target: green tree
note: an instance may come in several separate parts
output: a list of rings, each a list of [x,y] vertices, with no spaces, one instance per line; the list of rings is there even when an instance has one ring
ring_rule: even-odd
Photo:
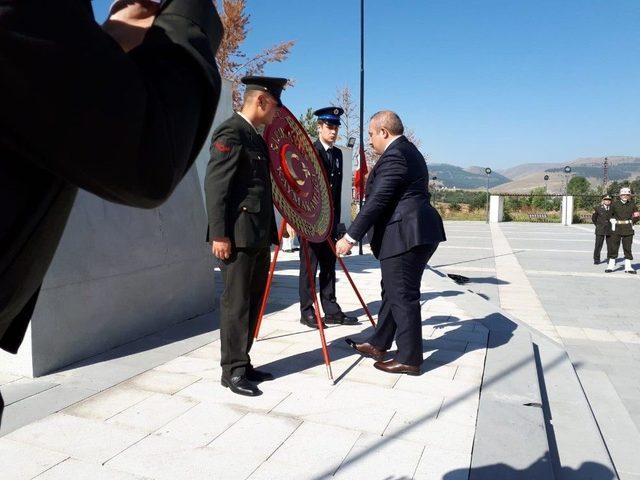
[[[478,210],[485,209],[487,200],[486,193],[482,192],[475,192],[472,197],[468,203],[470,204],[471,208]]]
[[[531,193],[531,206],[537,209],[543,210],[545,211],[549,210],[549,204],[548,197],[542,196],[547,194],[547,189],[545,185],[541,187],[537,187],[531,190],[530,195]]]
[[[314,110],[312,108],[308,108],[305,114],[301,114],[299,118],[300,123],[305,129],[310,137],[314,138],[318,138],[317,120],[313,114]]]
[[[577,208],[584,208],[590,204],[590,199],[580,195],[587,195],[592,193],[590,184],[588,180],[584,177],[578,176],[574,176],[569,182],[567,186],[567,194],[576,196],[574,202]]]

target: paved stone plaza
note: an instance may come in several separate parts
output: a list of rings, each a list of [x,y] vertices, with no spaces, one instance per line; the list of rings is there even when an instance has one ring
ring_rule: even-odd
[[[635,301],[640,290],[639,277],[623,273],[621,251],[617,270],[612,273],[604,273],[606,264],[593,265],[594,230],[592,225],[527,224],[517,223],[487,224],[475,222],[461,222],[447,224],[449,241],[436,254],[432,262],[433,267],[451,273],[459,273],[471,278],[470,288],[479,292],[515,316],[564,345],[578,374],[614,461],[618,454],[620,462],[633,462],[637,470],[640,451],[640,317]],[[634,248],[636,252],[635,268],[640,268],[640,241],[634,240]],[[606,247],[601,258],[606,258]]]
[[[7,405],[0,435],[0,461],[5,479],[171,478],[242,479],[491,479],[640,479],[640,325],[633,307],[638,277],[619,272],[604,274],[604,265],[592,265],[593,232],[589,226],[464,222],[447,222],[448,241],[437,252],[423,278],[423,332],[425,359],[422,377],[387,375],[372,368],[372,360],[360,358],[347,347],[343,337],[364,338],[370,327],[344,276],[339,274],[339,300],[346,312],[358,314],[362,324],[355,327],[327,328],[335,385],[328,381],[317,332],[300,326],[297,300],[298,254],[282,254],[261,336],[251,352],[254,364],[276,374],[276,381],[262,383],[263,396],[255,398],[238,397],[220,386],[217,312],[190,320],[53,374],[35,380],[1,375],[0,384]],[[511,330],[494,332],[485,326],[505,317],[508,313],[566,348],[581,381],[570,392],[571,363],[561,367],[543,356],[546,386],[541,385],[542,397],[532,402],[521,389],[530,389],[536,370],[529,333],[513,337]],[[379,306],[379,264],[368,255],[347,257],[346,261],[374,315]],[[552,407],[545,426],[539,409],[529,409],[534,421],[524,420],[520,409],[512,417],[508,407],[546,403]],[[465,274],[472,282],[460,288],[437,272]],[[551,475],[545,455],[557,450],[556,471]],[[588,427],[592,409],[598,426]]]
[[[17,379],[2,388],[7,401],[5,432],[15,426],[15,415],[22,419],[46,406],[48,394],[64,388],[96,389],[93,395],[54,414],[15,430],[0,439],[0,462],[9,478],[98,478],[279,479],[362,478],[414,479],[467,478],[474,436],[488,331],[446,298],[424,284],[423,295],[425,374],[419,377],[387,375],[372,368],[373,361],[356,356],[343,340],[345,336],[363,337],[369,329],[368,322],[356,327],[333,327],[326,330],[336,385],[330,383],[322,358],[318,332],[300,326],[297,299],[297,254],[284,254],[275,281],[268,315],[264,319],[261,338],[251,353],[254,364],[274,373],[278,379],[261,384],[264,394],[256,399],[234,395],[220,386],[219,341],[212,341],[128,379],[112,378],[118,384],[102,390],[88,377],[110,377],[109,369],[152,362],[165,354],[166,344],[119,356],[113,354],[88,365],[36,380]],[[370,256],[350,260],[354,278],[374,312],[379,302],[379,271]],[[343,308],[363,317],[363,311],[342,275],[340,299]],[[206,332],[184,341],[205,341]]]

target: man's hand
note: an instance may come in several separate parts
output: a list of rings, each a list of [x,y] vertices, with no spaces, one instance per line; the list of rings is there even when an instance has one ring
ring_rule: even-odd
[[[219,237],[214,239],[212,243],[212,252],[217,259],[226,260],[231,256],[232,251],[231,242],[228,237]]]
[[[336,252],[341,255],[345,255],[349,253],[352,249],[353,245],[346,240],[347,239],[343,237],[337,242],[336,247]]]
[[[142,42],[147,31],[151,26],[160,7],[159,3],[149,0],[122,0],[113,6],[109,17],[103,25],[103,30],[111,36],[118,42],[125,52],[127,52],[138,46]]]
[[[296,232],[294,228],[290,225],[287,222],[286,227],[286,232],[288,236],[285,238],[293,238],[296,236]]]

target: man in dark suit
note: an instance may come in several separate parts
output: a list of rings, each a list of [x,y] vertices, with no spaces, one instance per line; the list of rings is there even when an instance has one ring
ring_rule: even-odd
[[[222,24],[210,0],[167,0],[161,7],[147,0],[116,3],[105,28],[114,36],[107,34],[94,20],[90,0],[67,0],[47,1],[25,0],[0,4],[0,182],[0,348],[15,353],[20,346],[33,311],[42,282],[62,234],[78,188],[82,188],[113,202],[150,209],[164,202],[192,165],[208,134],[219,97],[220,79],[214,57],[222,36]]]
[[[220,125],[213,134],[210,160],[205,177],[205,188],[208,223],[207,241],[212,241],[212,252],[219,260],[224,286],[221,298],[221,315],[220,320],[222,385],[241,395],[256,396],[262,393],[253,383],[273,379],[271,374],[254,369],[249,355],[262,297],[266,284],[270,261],[270,245],[279,243],[273,209],[268,147],[256,128],[270,124],[281,104],[280,95],[288,79],[265,77],[246,77],[241,80],[246,86],[242,109]]]
[[[594,263],[596,265],[600,263],[600,257],[603,244],[606,242],[607,248],[607,258],[609,255],[610,245],[611,225],[610,221],[611,217],[611,205],[612,199],[609,195],[605,195],[602,199],[601,205],[596,207],[592,215],[592,222],[595,226],[595,234]]]
[[[375,331],[366,343],[356,343],[348,338],[347,342],[359,353],[376,359],[375,368],[386,372],[418,375],[423,361],[420,304],[420,282],[424,268],[440,242],[446,240],[443,224],[438,212],[431,206],[428,189],[428,170],[423,156],[413,144],[403,135],[404,127],[398,115],[390,111],[382,111],[373,115],[369,127],[370,144],[380,157],[369,176],[365,190],[366,202],[361,211],[337,246],[338,253],[345,254],[373,227],[371,246],[373,254],[381,261],[382,283],[382,302]],[[384,362],[383,357],[392,344],[394,335],[398,349],[395,359]]]
[[[340,124],[340,116],[345,112],[341,107],[326,107],[315,111],[314,115],[318,116],[318,139],[313,143],[324,165],[331,189],[333,206],[333,226],[330,234],[334,242],[337,240],[337,227],[340,222],[343,169],[343,157],[342,152],[335,144]],[[319,278],[321,303],[324,314],[324,322],[328,324],[351,325],[359,324],[357,318],[346,316],[337,302],[335,291],[336,276],[335,272],[336,264],[336,257],[327,241],[319,243],[308,242],[309,247],[308,252],[312,276],[315,280],[318,264],[320,268]],[[300,261],[299,291],[301,315],[300,323],[312,328],[318,328],[317,322],[314,311],[314,301],[309,284],[305,258],[306,250],[303,242],[301,242]]]

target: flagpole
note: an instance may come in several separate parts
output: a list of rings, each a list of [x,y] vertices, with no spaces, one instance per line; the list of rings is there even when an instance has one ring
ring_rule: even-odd
[[[360,77],[360,94],[359,137],[359,145],[360,151],[358,167],[360,171],[359,180],[359,212],[362,212],[364,192],[364,176],[362,173],[362,163],[366,161],[364,154],[363,132],[364,104],[364,0],[360,0],[360,10],[361,20],[360,24],[361,38],[361,48]],[[359,243],[359,255],[363,255],[362,239]]]

